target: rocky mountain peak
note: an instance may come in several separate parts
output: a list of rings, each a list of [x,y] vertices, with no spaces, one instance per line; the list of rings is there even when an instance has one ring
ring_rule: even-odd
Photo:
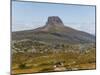
[[[47,19],[46,25],[59,26],[64,26],[64,25],[61,19],[57,16],[52,16],[48,17],[48,21]]]

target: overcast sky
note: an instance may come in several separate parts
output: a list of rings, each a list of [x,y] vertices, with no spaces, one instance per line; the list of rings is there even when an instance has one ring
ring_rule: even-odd
[[[21,2],[13,1],[12,4],[12,31],[16,31],[25,30],[34,29],[39,27],[45,25],[45,24],[47,20],[48,16],[59,16],[62,20],[66,26],[69,26],[76,29],[87,32],[93,34],[95,34],[95,6],[88,6],[76,5],[60,4],[56,4],[44,3],[28,2]]]

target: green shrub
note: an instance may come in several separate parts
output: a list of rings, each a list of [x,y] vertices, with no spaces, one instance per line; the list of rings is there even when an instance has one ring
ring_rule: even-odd
[[[19,65],[19,68],[22,69],[26,69],[27,67],[25,63],[23,63]]]

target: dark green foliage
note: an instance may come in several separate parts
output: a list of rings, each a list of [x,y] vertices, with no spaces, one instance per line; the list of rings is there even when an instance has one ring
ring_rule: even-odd
[[[26,69],[27,68],[25,63],[23,63],[19,65],[19,68],[22,69]]]

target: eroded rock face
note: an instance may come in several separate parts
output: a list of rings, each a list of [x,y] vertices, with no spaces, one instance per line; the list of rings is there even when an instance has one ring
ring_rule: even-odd
[[[48,17],[48,21],[47,19],[46,25],[59,26],[64,26],[64,25],[61,19],[57,16],[52,16]]]

